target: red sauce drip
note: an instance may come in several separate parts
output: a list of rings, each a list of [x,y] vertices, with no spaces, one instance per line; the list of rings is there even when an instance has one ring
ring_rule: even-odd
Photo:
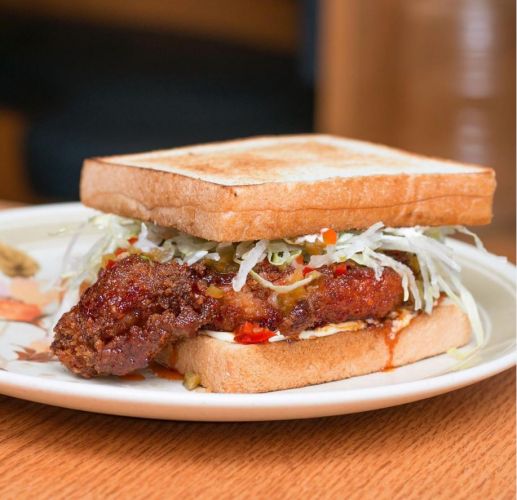
[[[136,372],[134,372],[124,375],[118,377],[121,378],[121,379],[131,381],[140,381],[145,380],[145,376],[143,374]]]
[[[387,371],[394,368],[393,362],[394,352],[396,346],[399,340],[399,332],[392,332],[391,322],[387,322],[387,324],[383,327],[384,329],[383,334],[385,343],[388,349],[388,358],[385,366],[382,371]]]
[[[178,355],[176,348],[173,345],[170,349],[168,362],[169,366],[175,366],[177,361]]]
[[[183,375],[176,370],[165,367],[155,362],[149,364],[150,369],[154,374],[154,375],[160,378],[170,380],[183,380]]]

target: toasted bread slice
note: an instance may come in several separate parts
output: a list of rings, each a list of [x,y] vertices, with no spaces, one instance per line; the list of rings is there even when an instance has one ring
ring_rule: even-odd
[[[81,183],[81,199],[85,205],[105,211],[177,228],[193,235],[216,241],[236,241],[279,238],[317,232],[325,226],[339,230],[365,228],[379,220],[390,226],[439,225],[461,224],[470,225],[485,224],[491,221],[495,178],[493,169],[424,157],[369,143],[325,135],[303,135],[254,138],[138,154],[89,159],[84,162]]]
[[[279,342],[257,345],[245,345],[230,343],[202,335],[169,346],[159,354],[157,361],[182,373],[193,372],[199,374],[203,386],[211,392],[242,393],[259,393],[301,387],[362,375],[410,363],[445,352],[451,348],[465,345],[470,340],[471,330],[468,318],[456,305],[445,301],[436,306],[431,315],[421,314],[415,317],[408,326],[397,332],[394,340],[387,339],[388,332],[382,327],[371,327],[366,329],[339,333],[325,337],[293,342]]]

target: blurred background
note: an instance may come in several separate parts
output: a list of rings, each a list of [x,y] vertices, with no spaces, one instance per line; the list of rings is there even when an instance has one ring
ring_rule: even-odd
[[[29,203],[77,199],[80,167],[83,157],[140,151],[259,134],[309,132],[326,132],[379,142],[425,154],[489,165],[496,169],[498,181],[494,224],[480,231],[493,250],[513,255],[515,232],[515,0],[73,0],[0,0],[0,199]]]

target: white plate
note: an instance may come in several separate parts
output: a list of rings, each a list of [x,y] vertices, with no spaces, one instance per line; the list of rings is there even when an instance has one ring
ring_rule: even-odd
[[[45,339],[44,331],[30,324],[4,323],[0,338],[0,392],[15,397],[63,407],[111,414],[166,419],[213,421],[243,421],[306,418],[350,413],[387,407],[419,400],[457,389],[494,375],[515,364],[515,267],[492,256],[481,253],[473,247],[459,242],[454,242],[454,248],[463,267],[463,279],[481,306],[486,329],[490,334],[490,340],[471,367],[457,371],[457,361],[445,354],[393,370],[305,388],[256,395],[218,394],[186,391],[179,381],[171,381],[150,377],[143,381],[128,381],[115,378],[88,380],[79,379],[68,372],[56,361],[42,363],[17,360],[16,350],[24,346],[39,346]],[[76,226],[93,212],[78,204],[60,204],[0,212],[0,240],[21,247],[40,261],[42,268],[36,279],[46,282],[58,275],[64,251],[71,235],[50,235],[63,226]],[[84,251],[92,236],[86,235],[78,242],[77,253]],[[6,285],[4,279],[0,283],[0,289]]]

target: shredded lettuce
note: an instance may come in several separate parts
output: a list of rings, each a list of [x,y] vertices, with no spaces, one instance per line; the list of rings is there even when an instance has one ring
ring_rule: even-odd
[[[159,262],[174,260],[180,263],[190,265],[204,259],[216,261],[229,258],[240,266],[232,282],[234,291],[241,291],[249,276],[263,286],[278,293],[288,293],[315,280],[320,273],[314,272],[292,284],[278,285],[269,281],[253,269],[265,259],[274,266],[301,266],[298,257],[302,255],[304,264],[314,269],[327,265],[351,260],[360,265],[372,268],[378,280],[386,268],[390,268],[400,275],[405,301],[411,301],[415,310],[422,310],[429,314],[442,294],[446,295],[463,309],[469,318],[477,345],[481,346],[485,341],[482,325],[474,298],[460,281],[460,267],[454,258],[454,251],[447,245],[446,237],[457,232],[471,236],[480,250],[486,251],[478,237],[463,226],[390,228],[379,222],[362,231],[339,231],[335,245],[325,245],[323,237],[324,229],[319,233],[288,239],[249,241],[234,243],[219,243],[198,238],[176,230],[111,215],[100,215],[91,219],[90,224],[101,230],[102,236],[92,247],[80,263],[70,262],[71,249],[67,249],[62,277],[68,278],[70,288],[78,288],[83,281],[94,281],[102,263],[102,257],[120,248],[129,247],[128,239],[134,237],[138,239],[133,244],[136,249],[150,255]],[[412,265],[397,259],[389,252],[402,252],[414,261]],[[319,251],[309,253],[308,246],[316,246]]]

